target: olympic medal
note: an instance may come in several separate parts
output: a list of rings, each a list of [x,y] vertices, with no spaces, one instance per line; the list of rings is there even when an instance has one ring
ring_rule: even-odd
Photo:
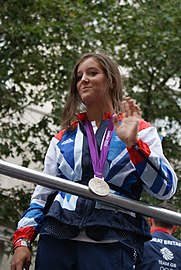
[[[89,189],[95,194],[99,196],[107,196],[109,193],[109,185],[105,182],[103,178],[95,177],[91,179],[90,180],[88,184]]]

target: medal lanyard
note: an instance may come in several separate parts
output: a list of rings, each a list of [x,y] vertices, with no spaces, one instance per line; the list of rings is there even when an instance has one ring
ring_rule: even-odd
[[[105,136],[104,136],[102,148],[100,152],[100,156],[98,156],[98,150],[96,140],[93,129],[92,125],[89,120],[86,120],[85,125],[85,127],[87,135],[89,148],[92,162],[94,172],[95,176],[102,178],[104,166],[106,161],[109,147],[112,136],[113,130],[114,132],[114,127],[112,119],[112,116],[109,121],[108,126],[106,130]]]

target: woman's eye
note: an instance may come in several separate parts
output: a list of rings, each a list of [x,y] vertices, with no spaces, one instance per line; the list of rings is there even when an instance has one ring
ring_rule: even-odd
[[[77,82],[81,80],[82,76],[83,75],[77,75]]]
[[[82,77],[85,77],[83,76],[88,77],[88,76],[93,77],[95,76],[99,73],[96,71],[91,71],[87,72],[84,76],[84,74],[78,74],[76,78],[77,82],[81,81]]]
[[[88,73],[91,75],[89,76],[96,76],[97,74],[97,72],[96,71],[92,71]]]

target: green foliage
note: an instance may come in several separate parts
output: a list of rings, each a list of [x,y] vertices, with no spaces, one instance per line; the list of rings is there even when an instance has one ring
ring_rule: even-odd
[[[1,187],[0,202],[0,224],[1,224],[8,229],[4,229],[4,234],[8,240],[4,242],[5,247],[5,253],[9,256],[11,252],[12,234],[12,229],[15,230],[16,228],[17,223],[25,210],[29,206],[30,198],[32,191],[33,190],[28,190],[25,186],[21,188],[15,187],[11,189],[2,189]]]
[[[29,207],[30,197],[32,193],[32,189],[27,189],[26,186],[21,187],[23,188],[15,187],[11,189],[1,189],[0,202],[0,223],[6,226],[15,230],[17,223],[22,215],[23,212]]]
[[[126,81],[125,94],[129,94],[139,102],[143,112],[143,118],[155,124],[160,132],[168,134],[163,142],[164,152],[173,165],[180,180],[181,175],[180,164],[180,113],[181,93],[179,89],[181,72],[179,59],[181,52],[180,40],[181,32],[181,6],[178,0],[164,0],[157,1],[153,0],[141,1],[132,1],[80,0],[75,1],[61,0],[7,0],[1,1],[0,18],[0,117],[0,152],[1,158],[14,157],[20,157],[24,166],[28,166],[32,160],[42,168],[43,159],[50,139],[59,129],[59,120],[64,104],[72,69],[80,54],[97,49],[103,49],[112,54],[119,64],[129,70],[129,75]],[[32,105],[42,106],[47,102],[51,103],[53,107],[51,115],[45,115],[33,122],[24,118],[24,111]],[[21,189],[21,205],[18,198],[16,206],[18,213],[13,210],[9,203],[9,218],[6,220],[14,226],[21,210],[22,199],[24,198],[23,204],[27,205],[26,196]],[[181,209],[179,198],[181,194],[180,181],[178,189],[173,201]],[[0,196],[0,200],[11,195],[3,192]],[[149,203],[155,203],[151,197]],[[16,190],[12,190],[13,195]],[[1,212],[5,215],[2,208]]]

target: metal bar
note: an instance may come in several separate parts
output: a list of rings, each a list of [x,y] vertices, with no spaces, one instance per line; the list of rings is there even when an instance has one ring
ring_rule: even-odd
[[[117,208],[124,209],[141,214],[148,217],[158,218],[163,221],[173,224],[181,226],[181,214],[170,210],[148,205],[143,203],[138,202],[134,200],[125,198],[114,194],[109,193],[106,197],[101,197],[92,193],[87,186],[80,184],[71,181],[56,177],[44,174],[40,172],[27,168],[0,160],[0,174],[2,174],[10,177],[44,186],[49,188],[56,189],[87,198],[103,202],[111,205]]]

